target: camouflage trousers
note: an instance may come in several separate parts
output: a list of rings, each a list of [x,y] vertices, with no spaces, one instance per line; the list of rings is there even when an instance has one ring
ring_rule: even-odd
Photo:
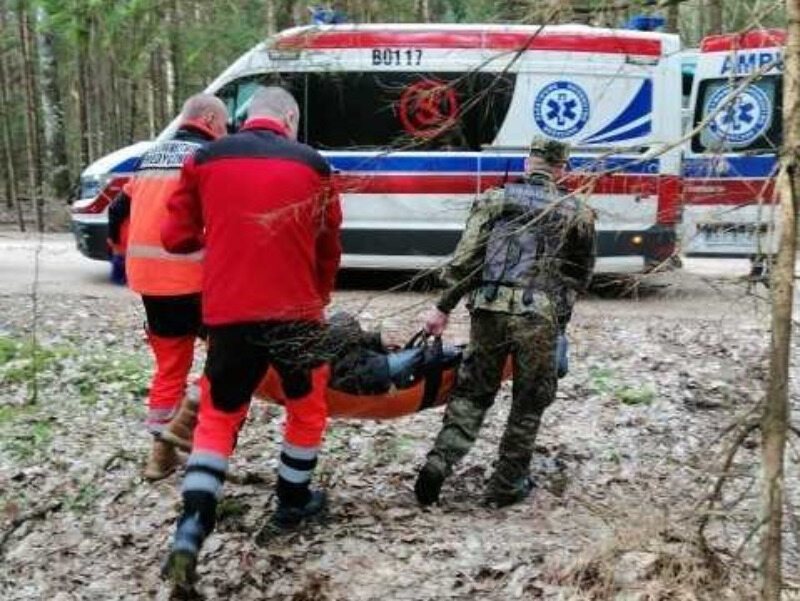
[[[513,369],[513,399],[505,430],[500,443],[498,461],[490,480],[488,494],[497,496],[514,495],[529,471],[536,436],[544,409],[554,400],[556,385],[555,353],[557,329],[554,321],[532,314],[517,315],[477,310],[472,313],[470,344],[460,370],[458,380],[444,416],[444,422],[427,461],[449,475],[454,465],[465,456],[475,441],[487,411],[493,403],[502,380],[507,358],[511,356]]]

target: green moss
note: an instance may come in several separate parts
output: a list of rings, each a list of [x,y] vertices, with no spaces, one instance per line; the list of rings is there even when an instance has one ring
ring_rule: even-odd
[[[237,519],[243,517],[249,509],[249,506],[243,503],[238,499],[234,498],[224,497],[218,503],[216,511],[217,520],[220,522],[231,519]]]
[[[19,344],[11,338],[6,336],[0,336],[0,366],[4,365],[15,358],[18,352]]]
[[[87,483],[80,487],[76,494],[66,499],[64,505],[67,509],[76,513],[84,513],[93,507],[102,494],[101,490],[91,483]]]
[[[656,396],[656,389],[651,385],[636,387],[627,386],[618,388],[615,392],[615,397],[619,399],[623,404],[631,406],[646,405],[651,405]]]
[[[589,369],[589,375],[592,387],[600,394],[610,392],[613,388],[613,370],[607,367],[594,367]]]
[[[3,433],[2,449],[18,462],[25,462],[32,460],[49,445],[53,437],[51,421],[46,420],[39,420],[15,425],[13,429],[9,428]]]
[[[2,405],[0,408],[0,427],[14,424],[18,420],[23,419],[32,414],[35,410],[35,408],[28,406],[6,405]]]

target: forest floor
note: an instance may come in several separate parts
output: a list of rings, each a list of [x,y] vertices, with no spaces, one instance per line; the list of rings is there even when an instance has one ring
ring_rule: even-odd
[[[697,527],[729,439],[720,440],[727,427],[757,406],[765,385],[768,318],[762,286],[749,293],[742,279],[746,263],[697,260],[680,271],[645,282],[635,298],[593,294],[579,302],[571,328],[571,368],[543,422],[532,472],[538,485],[530,500],[500,511],[481,507],[481,493],[493,461],[509,403],[509,387],[503,388],[474,449],[445,486],[440,507],[419,509],[412,494],[414,476],[441,422],[441,409],[387,422],[337,421],[331,423],[317,477],[331,494],[329,522],[259,547],[253,535],[270,514],[282,411],[259,401],[254,404],[233,462],[235,481],[227,483],[217,531],[208,540],[200,559],[200,594],[206,599],[321,601],[477,599],[620,600],[746,600],[757,590],[758,434],[748,437],[733,462],[722,505],[714,506],[706,533],[708,548],[698,544]],[[179,475],[148,485],[140,475],[149,441],[141,425],[151,359],[142,336],[143,313],[136,296],[105,283],[106,266],[79,257],[67,235],[47,235],[41,244],[19,235],[0,235],[0,598],[7,600],[129,600],[170,598],[158,575],[179,509]],[[357,312],[365,325],[411,336],[433,296],[430,292],[381,292],[394,278],[348,276],[333,304]],[[786,471],[790,513],[786,533],[786,599],[800,598],[800,501],[798,440],[793,440]],[[462,309],[455,316],[447,338],[457,342],[466,340],[469,320]],[[797,364],[793,364],[792,409],[798,411]],[[39,344],[34,354],[30,341],[34,329]],[[38,257],[39,284],[32,287]]]

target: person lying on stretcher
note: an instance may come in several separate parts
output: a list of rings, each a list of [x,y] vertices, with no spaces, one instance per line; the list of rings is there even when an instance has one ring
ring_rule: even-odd
[[[331,373],[328,389],[329,417],[341,417],[383,419],[398,417],[446,403],[455,381],[465,348],[461,346],[444,345],[439,338],[426,338],[421,332],[414,336],[403,348],[387,347],[380,332],[364,330],[351,314],[340,312],[330,317],[326,334],[330,357]],[[270,369],[255,394],[261,397],[284,405],[286,399],[277,373]],[[559,378],[566,374],[566,338],[558,341]],[[505,369],[505,378],[511,378],[510,363]]]
[[[326,335],[326,346],[330,355],[331,374],[328,389],[328,408],[330,417],[349,417],[383,419],[397,417],[445,402],[455,380],[455,374],[462,357],[463,347],[444,346],[439,339],[427,340],[419,333],[402,348],[387,347],[379,332],[365,331],[352,315],[339,312],[329,319]],[[282,404],[286,401],[277,372],[269,370],[257,391],[257,396]]]

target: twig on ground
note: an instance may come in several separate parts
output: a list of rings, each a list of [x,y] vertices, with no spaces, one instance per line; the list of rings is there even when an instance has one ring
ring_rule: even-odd
[[[62,505],[62,501],[55,501],[42,507],[30,511],[12,520],[10,525],[0,536],[0,554],[6,543],[18,528],[27,522],[34,520],[44,519],[50,512],[59,510]]]
[[[705,530],[711,518],[714,506],[721,497],[724,486],[730,475],[730,469],[736,454],[750,434],[760,427],[760,421],[752,419],[743,424],[724,456],[724,460],[722,466],[722,471],[716,482],[712,491],[700,504],[706,504],[706,511],[703,512],[698,527],[698,540],[705,553],[714,554],[705,537]]]

